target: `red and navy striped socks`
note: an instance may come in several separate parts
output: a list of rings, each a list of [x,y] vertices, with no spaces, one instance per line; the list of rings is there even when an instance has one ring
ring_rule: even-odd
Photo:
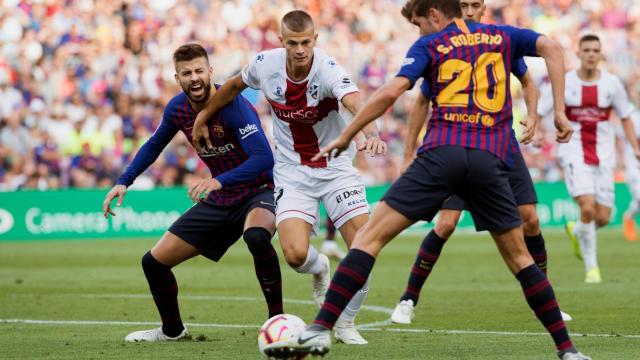
[[[342,261],[337,268],[333,277],[326,295],[325,300],[318,314],[313,323],[331,330],[340,315],[356,292],[361,289],[367,280],[376,259],[362,250],[352,249]]]
[[[533,259],[536,264],[546,275],[547,273],[547,254],[544,239],[541,232],[540,234],[533,236],[525,236],[525,242],[528,250]]]
[[[537,265],[533,264],[516,273],[516,277],[520,282],[522,287],[528,304],[533,311],[552,337],[559,352],[574,348],[567,329],[561,315],[560,310],[551,285],[547,279],[546,275],[539,269]]]

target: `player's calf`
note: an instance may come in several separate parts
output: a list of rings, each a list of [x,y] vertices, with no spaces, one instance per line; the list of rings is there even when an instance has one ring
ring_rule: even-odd
[[[282,283],[278,257],[276,252],[271,243],[271,234],[267,229],[260,227],[252,227],[244,231],[243,238],[249,249],[253,257],[256,276],[259,282],[266,301],[268,306],[269,318],[283,313],[282,290]]]
[[[149,285],[151,294],[162,319],[162,326],[161,330],[163,334],[170,338],[179,336],[185,329],[181,320],[177,299],[178,291],[177,283],[170,266],[165,265],[157,261],[149,250],[142,258],[142,266]]]

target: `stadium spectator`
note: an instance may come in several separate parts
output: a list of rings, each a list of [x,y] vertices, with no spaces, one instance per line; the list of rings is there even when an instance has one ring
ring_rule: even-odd
[[[172,50],[181,44],[192,41],[207,45],[218,83],[239,72],[238,64],[247,63],[251,54],[278,46],[278,19],[293,7],[307,10],[318,23],[319,45],[333,55],[353,75],[365,98],[399,68],[405,49],[414,41],[415,33],[400,15],[401,0],[228,0],[222,1],[184,0],[145,1],[137,0],[116,0],[99,3],[95,0],[51,0],[40,2],[9,0],[0,4],[0,132],[9,127],[9,116],[18,116],[22,128],[28,131],[31,142],[16,146],[0,143],[0,189],[13,189],[18,182],[20,187],[46,188],[33,181],[16,181],[27,167],[16,153],[25,153],[40,168],[48,167],[47,182],[49,187],[69,187],[77,184],[109,186],[109,176],[93,179],[96,174],[76,171],[84,144],[89,143],[92,155],[98,159],[112,157],[110,165],[119,171],[159,124],[163,104],[179,91],[173,81]],[[487,3],[486,21],[531,27],[559,41],[564,47],[569,70],[578,66],[575,44],[582,34],[593,31],[602,38],[607,70],[619,76],[628,88],[631,101],[638,104],[640,93],[640,3],[633,0],[525,0],[517,1],[495,0]],[[398,176],[397,166],[401,162],[406,120],[415,92],[406,94],[379,123],[381,136],[388,141],[390,152],[387,160],[365,157],[357,161],[371,184],[388,183]],[[198,160],[182,138],[177,137],[164,153],[162,165],[155,165],[137,180],[143,188],[166,184],[184,185],[198,174]],[[563,176],[556,158],[556,146],[550,133],[539,141],[543,148],[523,147],[526,158],[535,181],[557,181]],[[263,99],[258,93],[248,93],[248,98],[255,103],[267,134],[272,126]],[[540,83],[545,81],[544,65],[527,58],[534,79]],[[514,97],[516,122],[525,112],[520,94]],[[48,160],[44,160],[37,150],[46,150]],[[49,156],[57,151],[56,160]]]

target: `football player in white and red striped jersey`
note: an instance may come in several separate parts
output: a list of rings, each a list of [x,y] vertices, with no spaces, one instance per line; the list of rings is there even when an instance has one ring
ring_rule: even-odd
[[[332,159],[324,158],[312,162],[312,157],[338,136],[347,125],[343,114],[345,109],[353,115],[362,107],[359,91],[344,69],[321,49],[315,47],[317,37],[312,18],[305,11],[295,10],[284,15],[281,24],[281,40],[283,47],[261,52],[237,75],[226,82],[208,102],[206,108],[199,113],[193,131],[194,146],[199,147],[201,138],[210,146],[206,120],[247,87],[261,90],[272,110],[275,151],[274,177],[276,204],[276,224],[282,249],[287,262],[296,272],[313,274],[313,295],[318,307],[322,305],[330,281],[328,258],[310,245],[310,234],[317,231],[320,200],[324,204],[328,215],[349,246],[357,231],[370,219],[364,184],[352,163],[353,152],[357,146],[351,145],[352,151]],[[335,326],[336,340],[350,344],[367,344],[354,327],[354,318],[369,288],[366,283],[349,304]],[[357,147],[371,154],[386,153],[386,144],[379,139],[375,124],[363,129],[363,138]]]
[[[584,260],[586,274],[585,283],[601,283],[601,277],[596,254],[596,229],[604,226],[609,223],[614,200],[615,132],[613,123],[609,120],[612,109],[621,120],[625,136],[630,142],[636,157],[640,155],[633,124],[629,119],[632,109],[625,89],[621,81],[614,75],[597,67],[602,59],[600,39],[595,35],[588,34],[580,38],[578,55],[580,62],[580,68],[566,73],[565,102],[565,112],[574,129],[573,136],[568,143],[558,145],[558,152],[564,171],[565,180],[569,194],[574,198],[580,209],[580,218],[578,222],[568,222],[566,227],[567,233],[574,245],[574,254]],[[542,98],[539,107],[539,114],[543,116],[550,112],[549,102],[552,100],[547,96]]]

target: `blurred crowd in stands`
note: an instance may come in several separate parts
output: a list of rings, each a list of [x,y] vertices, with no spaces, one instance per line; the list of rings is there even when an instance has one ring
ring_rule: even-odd
[[[173,50],[186,42],[199,42],[209,51],[217,83],[233,75],[259,51],[278,47],[279,20],[284,13],[295,8],[308,10],[315,19],[319,36],[318,45],[334,56],[356,79],[364,98],[396,73],[407,49],[418,36],[418,31],[399,14],[405,0],[152,0],[144,1],[122,0],[3,0],[0,4],[0,190],[106,187],[111,186],[140,146],[152,133],[161,119],[164,104],[181,89],[174,82]],[[529,27],[558,40],[565,47],[568,69],[577,67],[575,52],[579,35],[589,32],[601,35],[607,68],[623,80],[634,103],[638,104],[640,93],[640,2],[636,0],[487,0],[484,22]],[[375,158],[358,156],[355,160],[367,184],[388,183],[398,177],[405,137],[407,116],[416,93],[415,89],[405,95],[378,121],[381,137],[389,143],[390,156]],[[208,176],[208,172],[180,133],[159,159],[134,185],[139,188],[188,184],[194,178]],[[556,159],[552,131],[548,130],[536,145],[523,148],[535,181],[556,181],[563,178]],[[245,94],[258,108],[265,130],[270,134],[271,120],[268,108],[258,92],[250,91]],[[528,57],[527,62],[537,83],[542,86],[546,80],[544,64]],[[517,104],[514,115],[516,121],[527,115],[518,86],[514,80],[513,94]]]

